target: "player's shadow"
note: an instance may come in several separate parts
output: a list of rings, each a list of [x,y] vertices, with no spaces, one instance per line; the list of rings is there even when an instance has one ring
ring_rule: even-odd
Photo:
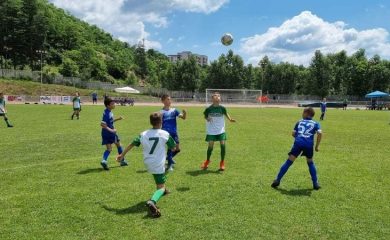
[[[141,213],[147,213],[147,209],[145,201],[142,201],[132,206],[125,208],[112,208],[108,206],[104,205],[101,205],[102,208],[108,211],[118,215],[136,214]]]
[[[107,171],[102,168],[91,168],[89,169],[82,170],[78,172],[77,173],[77,174],[84,175],[84,174],[97,173]],[[113,166],[115,167],[110,167],[110,169],[117,168],[121,166]]]
[[[211,174],[220,174],[223,172],[219,170],[213,171],[209,170],[205,170],[199,169],[201,170],[187,171],[186,174],[194,177],[202,175]]]
[[[278,190],[281,194],[293,196],[311,196],[313,189],[291,189],[293,190],[279,189],[278,187],[277,192]]]

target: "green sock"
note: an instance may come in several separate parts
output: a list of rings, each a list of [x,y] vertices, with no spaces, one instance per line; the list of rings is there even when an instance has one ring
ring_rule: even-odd
[[[207,152],[207,160],[211,160],[210,159],[213,149],[212,147],[208,147]]]
[[[165,189],[163,188],[161,189],[159,189],[155,191],[151,199],[153,201],[156,203],[158,202],[160,198],[164,195]]]
[[[226,145],[224,144],[219,145],[221,146],[221,161],[224,161],[225,159],[226,149]]]

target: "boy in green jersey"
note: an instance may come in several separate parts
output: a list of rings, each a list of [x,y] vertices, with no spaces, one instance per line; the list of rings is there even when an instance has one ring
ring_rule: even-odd
[[[165,144],[170,150],[175,150],[176,144],[174,140],[169,133],[161,129],[162,125],[162,117],[161,113],[157,112],[150,115],[150,124],[152,125],[152,129],[147,130],[143,132],[136,138],[133,141],[117,158],[117,161],[121,161],[128,152],[135,146],[137,147],[141,145],[143,148],[144,164],[148,171],[153,175],[156,185],[157,190],[154,193],[150,200],[146,203],[151,213],[152,217],[160,217],[161,215],[160,209],[157,207],[157,203],[161,197],[169,193],[165,185],[167,178],[165,171],[166,149]]]
[[[3,93],[0,92],[0,117],[2,116],[7,125],[8,128],[13,127],[9,122],[7,117],[6,114],[7,112],[5,106],[6,105]]]
[[[81,110],[81,103],[80,96],[79,92],[76,92],[76,94],[74,98],[72,99],[73,105],[73,109],[74,111],[71,117],[72,121],[75,115],[76,116],[78,120],[79,119],[79,115]]]
[[[210,162],[210,158],[212,153],[215,141],[220,141],[221,151],[220,171],[225,171],[225,164],[224,164],[226,149],[225,143],[226,139],[225,126],[225,121],[224,117],[226,116],[230,122],[236,122],[227,112],[226,108],[220,104],[221,98],[220,94],[216,92],[212,96],[212,103],[204,112],[204,116],[207,122],[206,123],[207,132],[206,139],[208,143],[207,155],[207,159],[203,163],[201,166],[202,169],[207,169]]]

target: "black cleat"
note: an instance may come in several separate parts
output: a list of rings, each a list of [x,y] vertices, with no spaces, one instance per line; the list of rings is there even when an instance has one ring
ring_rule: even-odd
[[[12,128],[14,126],[10,124],[6,126],[9,128]]]
[[[318,184],[315,184],[313,187],[314,190],[318,190],[322,187]]]
[[[156,205],[154,201],[150,200],[146,202],[146,204],[149,209],[149,211],[151,215],[153,218],[157,218],[161,217],[161,213],[157,206]]]
[[[275,179],[271,185],[271,187],[276,189],[280,184],[280,182],[276,180]]]
[[[124,160],[122,160],[121,162],[120,160],[120,165],[121,167],[126,166],[128,166],[128,162]]]
[[[101,162],[101,166],[102,166],[104,170],[108,171],[109,169],[109,168],[106,162]]]

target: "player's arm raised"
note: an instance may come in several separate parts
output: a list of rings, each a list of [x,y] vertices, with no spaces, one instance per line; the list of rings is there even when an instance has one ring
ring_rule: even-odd
[[[116,119],[114,119],[114,122],[121,120],[123,120],[125,118],[121,116]]]

